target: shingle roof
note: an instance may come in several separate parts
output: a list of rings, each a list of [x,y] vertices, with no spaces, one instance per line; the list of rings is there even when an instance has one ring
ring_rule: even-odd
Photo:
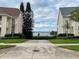
[[[63,7],[61,8],[60,9],[60,10],[63,16],[70,15],[70,13],[76,9],[79,9],[79,7]]]
[[[7,14],[13,17],[18,17],[20,13],[19,9],[17,8],[10,8],[4,7],[0,7],[0,14]]]

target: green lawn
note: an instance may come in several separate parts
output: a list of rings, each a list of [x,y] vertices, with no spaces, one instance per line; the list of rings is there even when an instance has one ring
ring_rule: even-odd
[[[28,40],[25,39],[7,39],[3,40],[5,39],[2,40],[1,38],[0,43],[22,43]]]
[[[9,47],[14,47],[16,45],[0,45],[0,49],[11,48]]]
[[[53,40],[48,40],[51,42],[55,44],[63,44],[74,43],[79,43],[79,39],[51,39]]]
[[[72,50],[77,51],[79,51],[79,46],[60,46],[60,47]]]

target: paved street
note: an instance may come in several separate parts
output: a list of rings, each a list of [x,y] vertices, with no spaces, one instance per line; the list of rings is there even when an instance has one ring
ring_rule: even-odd
[[[58,47],[53,44],[52,44],[46,40],[29,40],[29,41],[18,45],[15,47],[10,48],[6,49],[4,49],[0,50],[0,59],[79,59],[79,53],[78,52],[70,51],[72,50],[63,49]]]

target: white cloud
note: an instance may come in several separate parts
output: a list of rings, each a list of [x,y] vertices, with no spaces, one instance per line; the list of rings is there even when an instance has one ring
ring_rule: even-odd
[[[47,24],[37,24],[33,27],[40,28],[47,28],[51,25]]]
[[[79,6],[79,0],[57,0],[56,8],[58,9],[60,7],[72,7]]]
[[[24,2],[24,4],[26,8],[26,3],[29,2],[31,3],[32,9],[34,13],[34,20],[35,22],[40,22],[41,23],[39,27],[43,27],[44,26],[44,27],[48,27],[48,26],[50,27],[49,25],[52,23],[57,22],[55,20],[57,16],[57,10],[55,9],[55,3],[56,3],[56,0],[0,0],[0,5],[1,7],[16,7],[16,8],[19,8],[20,7],[20,4],[21,2]],[[35,26],[38,27],[39,24],[37,25],[36,23]],[[42,28],[42,29],[45,29],[45,28]],[[54,26],[55,27],[55,25]],[[43,22],[42,22],[43,21]],[[54,21],[54,22],[53,22]],[[41,22],[42,22],[42,23]],[[43,24],[42,23],[43,23]],[[52,28],[51,29],[52,29]]]
[[[34,4],[36,1],[37,0],[33,1],[35,0],[20,0],[25,3],[30,2],[32,4]]]
[[[35,13],[35,19],[39,19],[40,18],[45,19],[56,18],[56,12],[53,11],[56,11],[51,8],[47,7],[45,8],[37,8],[39,9],[35,10],[34,15]]]

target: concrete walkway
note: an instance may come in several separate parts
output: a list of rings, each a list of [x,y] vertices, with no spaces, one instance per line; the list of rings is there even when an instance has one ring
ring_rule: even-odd
[[[69,50],[61,48],[58,47],[46,40],[29,40],[26,44],[26,42],[21,44],[17,44],[17,46],[12,48],[4,49],[0,50],[0,59],[79,59],[79,52],[76,52]]]
[[[79,44],[77,43],[70,43],[72,44],[66,43],[68,44],[53,44],[56,46],[79,46]]]

